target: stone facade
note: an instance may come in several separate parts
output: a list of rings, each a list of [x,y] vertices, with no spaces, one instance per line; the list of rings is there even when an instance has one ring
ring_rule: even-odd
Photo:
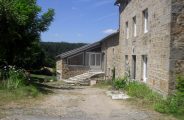
[[[104,56],[104,70],[106,79],[112,79],[113,75],[113,68],[115,71],[115,76],[119,76],[118,68],[119,70],[118,64],[120,61],[120,57],[119,50],[120,52],[119,43],[119,33],[107,39],[102,42],[102,52]]]
[[[177,74],[182,75],[184,75],[184,0],[172,0],[171,3],[172,3],[171,8],[172,8],[171,15],[171,41],[170,45],[171,49],[170,56],[170,82],[169,84],[170,90],[174,89],[175,87],[174,85],[176,76]]]
[[[78,65],[80,66],[69,65],[67,64],[65,59],[60,59],[62,60],[58,60],[56,66],[57,72],[57,76],[58,80],[67,79],[71,77],[75,77],[74,76],[82,74],[88,71],[89,71],[89,67],[85,66],[82,66]]]
[[[112,72],[115,67],[116,76],[120,76],[117,74],[120,72],[117,72],[119,67],[118,66],[118,62],[120,62],[119,47],[119,32],[117,32],[110,35],[109,35],[100,41],[96,42],[100,44],[97,44],[89,49],[88,48],[76,53],[77,54],[72,54],[66,57],[62,58],[59,57],[56,64],[57,72],[57,76],[58,80],[67,79],[74,76],[82,74],[91,70],[92,71],[101,71],[105,73],[105,78],[108,79],[112,79]],[[101,55],[99,60],[101,60],[101,64],[99,68],[97,68],[94,66],[90,66],[90,56],[88,56],[92,53],[93,54],[98,53]],[[84,53],[83,56],[82,60],[80,56],[80,60],[78,56],[79,55],[83,53]],[[84,61],[83,65],[82,63],[81,65],[81,61]],[[71,65],[71,63],[74,63],[75,65]],[[68,52],[71,53],[71,51]],[[79,65],[76,65],[77,63]],[[64,52],[63,54],[65,54]],[[74,56],[76,57],[73,57]],[[98,62],[99,64],[99,61]]]
[[[119,42],[120,46],[120,55],[119,70],[118,70],[120,77],[125,75],[126,69],[125,64],[128,64],[130,71],[131,78],[135,72],[135,79],[143,82],[143,74],[144,64],[143,57],[146,56],[147,60],[147,78],[145,82],[151,87],[156,90],[163,94],[167,94],[173,90],[175,82],[175,78],[177,72],[183,73],[184,47],[184,28],[183,30],[184,22],[184,1],[182,0],[131,0],[126,6],[122,4],[120,7],[120,38]],[[148,32],[144,34],[144,24],[145,26],[144,19],[144,12],[146,9],[148,12],[148,22],[147,24],[148,28]],[[132,19],[136,17],[136,28],[137,34],[138,35],[134,36],[134,19]],[[128,56],[128,63],[126,60],[127,58],[124,56]],[[126,36],[129,32],[129,37]],[[127,29],[128,28],[128,33]]]

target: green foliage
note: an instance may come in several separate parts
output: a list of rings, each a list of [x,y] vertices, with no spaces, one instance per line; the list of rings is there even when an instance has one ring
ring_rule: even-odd
[[[161,100],[161,101],[155,104],[155,110],[159,112],[166,113],[184,114],[184,77],[182,76],[178,76],[177,81],[176,89],[176,93],[174,95],[170,96],[166,99],[165,100]]]
[[[184,114],[184,76],[181,76],[181,75],[177,77],[177,83],[176,88],[177,92],[176,90],[176,96],[178,101],[178,105],[183,107],[182,111],[183,111]]]
[[[145,84],[134,81],[132,82],[131,82],[126,86],[126,90],[128,94],[129,95],[133,97],[139,98],[142,99],[155,99],[153,98],[157,97],[156,93],[154,92],[146,85]]]
[[[127,80],[126,76],[125,78],[120,78],[113,80],[113,87],[116,89],[125,89],[126,86],[128,81]]]
[[[0,54],[0,62],[2,61],[6,61],[8,65],[15,65],[19,67],[27,68],[31,68],[39,65],[41,66],[39,62],[44,58],[43,52],[40,47],[39,43],[40,39],[40,34],[48,29],[49,26],[53,19],[54,14],[54,10],[50,9],[46,13],[40,14],[41,10],[41,8],[36,4],[36,0],[0,0]]]
[[[136,81],[128,83],[125,88],[127,94],[137,99],[144,101],[145,104],[149,104],[149,106],[151,106],[157,111],[162,113],[173,114],[183,115],[184,113],[184,106],[183,85],[184,77],[180,76],[179,76],[177,80],[177,86],[176,93],[173,95],[171,95],[166,98],[164,98],[160,95],[152,90],[145,84],[137,82]],[[124,83],[123,84],[124,86]]]
[[[4,70],[6,72],[4,72],[6,76],[2,77],[5,78],[2,84],[1,83],[1,88],[6,89],[12,89],[10,90],[15,89],[16,89],[26,85],[27,83],[27,78],[24,70],[20,69],[16,69],[13,67],[5,67]]]
[[[82,43],[73,43],[57,42],[41,42],[41,46],[44,52],[46,57],[44,65],[45,66],[54,68],[56,63],[55,61],[56,61],[55,57],[58,55],[68,51],[72,50],[76,48],[78,48],[87,44]]]
[[[35,98],[42,95],[38,89],[36,87],[32,86],[23,86],[21,87],[16,89],[8,90],[4,89],[0,89],[0,97],[1,95],[0,100],[0,105],[2,105],[8,102],[20,100],[24,100],[23,99],[25,100],[29,98]]]
[[[178,101],[177,97],[173,96],[172,96],[168,97],[168,98],[164,100],[165,99],[162,99],[154,104],[154,107],[156,111],[163,113],[177,113],[179,109],[178,102]]]

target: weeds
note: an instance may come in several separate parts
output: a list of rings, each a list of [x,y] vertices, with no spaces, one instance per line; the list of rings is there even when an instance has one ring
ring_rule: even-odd
[[[35,97],[36,97],[41,94],[39,90],[34,86],[30,84],[29,83],[28,78],[25,71],[22,69],[16,69],[15,67],[11,67],[11,66],[9,67],[4,67],[3,74],[1,74],[2,76],[0,77],[4,79],[3,80],[0,84],[0,101],[4,101],[4,102],[17,100],[26,98]]]
[[[172,95],[170,95],[166,98],[165,98],[156,92],[155,92],[146,85],[146,84],[134,81],[133,82],[129,82],[129,80],[125,78],[121,79],[117,79],[113,80],[113,84],[114,88],[118,89],[125,90],[127,94],[133,98],[134,98],[134,100],[142,101],[144,106],[148,106],[157,111],[161,113],[170,114],[177,116],[180,116],[182,120],[184,117],[184,76],[178,76],[177,81],[176,92]]]
[[[107,88],[111,88],[112,84],[112,81],[110,80],[106,80],[108,81],[98,81],[98,83],[92,87],[102,88],[101,89]]]
[[[128,82],[126,77],[124,78],[120,78],[113,80],[113,87],[116,89],[125,89],[126,85],[127,87]]]
[[[182,76],[178,76],[177,80],[176,93],[173,95],[169,96],[166,100],[162,100],[157,103],[156,103],[154,107],[156,111],[163,113],[167,113],[178,114],[184,115],[184,77]]]

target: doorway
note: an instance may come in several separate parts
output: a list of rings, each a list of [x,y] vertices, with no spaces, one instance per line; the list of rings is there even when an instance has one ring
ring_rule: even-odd
[[[91,69],[101,69],[101,53],[89,53],[89,65]]]
[[[135,81],[136,77],[136,55],[132,55],[132,79],[134,79]]]

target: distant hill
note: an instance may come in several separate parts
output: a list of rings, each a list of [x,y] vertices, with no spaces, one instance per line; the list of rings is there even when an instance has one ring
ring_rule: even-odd
[[[73,49],[78,48],[87,44],[83,43],[75,43],[59,42],[41,42],[42,49],[44,50],[46,57],[46,61],[45,66],[50,67],[55,67],[55,61],[56,63],[55,57],[58,55]]]

